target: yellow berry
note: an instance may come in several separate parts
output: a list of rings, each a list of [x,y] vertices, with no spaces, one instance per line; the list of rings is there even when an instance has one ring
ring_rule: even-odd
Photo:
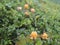
[[[29,9],[32,10],[30,11],[34,13],[35,11],[35,9],[34,8]]]
[[[17,10],[22,10],[22,7],[17,7]]]
[[[29,7],[28,3],[27,5],[26,3],[24,6],[25,9],[28,9]]]
[[[29,16],[29,12],[25,12],[25,15],[28,16]]]
[[[41,36],[42,39],[48,39],[48,35],[44,32]]]
[[[30,35],[30,39],[36,39],[38,35],[36,31],[32,31],[32,33]]]

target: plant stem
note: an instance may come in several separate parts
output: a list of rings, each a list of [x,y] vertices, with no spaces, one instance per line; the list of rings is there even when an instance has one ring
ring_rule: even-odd
[[[36,41],[37,40],[33,39],[33,45],[36,45]]]

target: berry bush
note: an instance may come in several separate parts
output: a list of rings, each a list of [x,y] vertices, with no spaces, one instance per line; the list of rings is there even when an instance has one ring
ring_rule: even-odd
[[[0,0],[0,45],[60,45],[60,5],[52,2],[48,0]]]

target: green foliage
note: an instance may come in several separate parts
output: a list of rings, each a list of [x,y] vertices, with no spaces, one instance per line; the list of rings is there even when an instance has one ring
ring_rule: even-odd
[[[47,0],[43,1],[39,0],[0,0],[0,45],[10,45],[8,44],[13,45],[14,45],[13,42],[16,43],[16,40],[18,43],[19,45],[20,42],[20,45],[26,45],[24,44],[29,45],[33,45],[33,41],[28,38],[25,37],[29,36],[32,31],[36,31],[39,35],[43,33],[44,32],[46,32],[48,34],[49,38],[48,40],[44,40],[38,39],[36,41],[36,45],[60,45],[60,5],[53,3]],[[27,2],[29,5],[29,9],[25,10],[27,9],[24,9],[24,6]],[[32,8],[36,9],[35,10],[35,13],[33,13],[29,10]],[[29,13],[29,17],[26,17],[25,12],[28,11]],[[22,7],[22,10],[17,10],[17,7],[20,7],[18,6]],[[18,39],[20,41],[18,42],[17,40]],[[38,18],[35,17],[39,16],[38,17]]]

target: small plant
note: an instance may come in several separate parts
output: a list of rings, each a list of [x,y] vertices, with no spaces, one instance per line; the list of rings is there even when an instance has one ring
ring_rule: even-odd
[[[33,45],[36,45],[36,39],[38,35],[36,31],[33,31],[30,35],[30,39],[34,40],[33,41]]]

